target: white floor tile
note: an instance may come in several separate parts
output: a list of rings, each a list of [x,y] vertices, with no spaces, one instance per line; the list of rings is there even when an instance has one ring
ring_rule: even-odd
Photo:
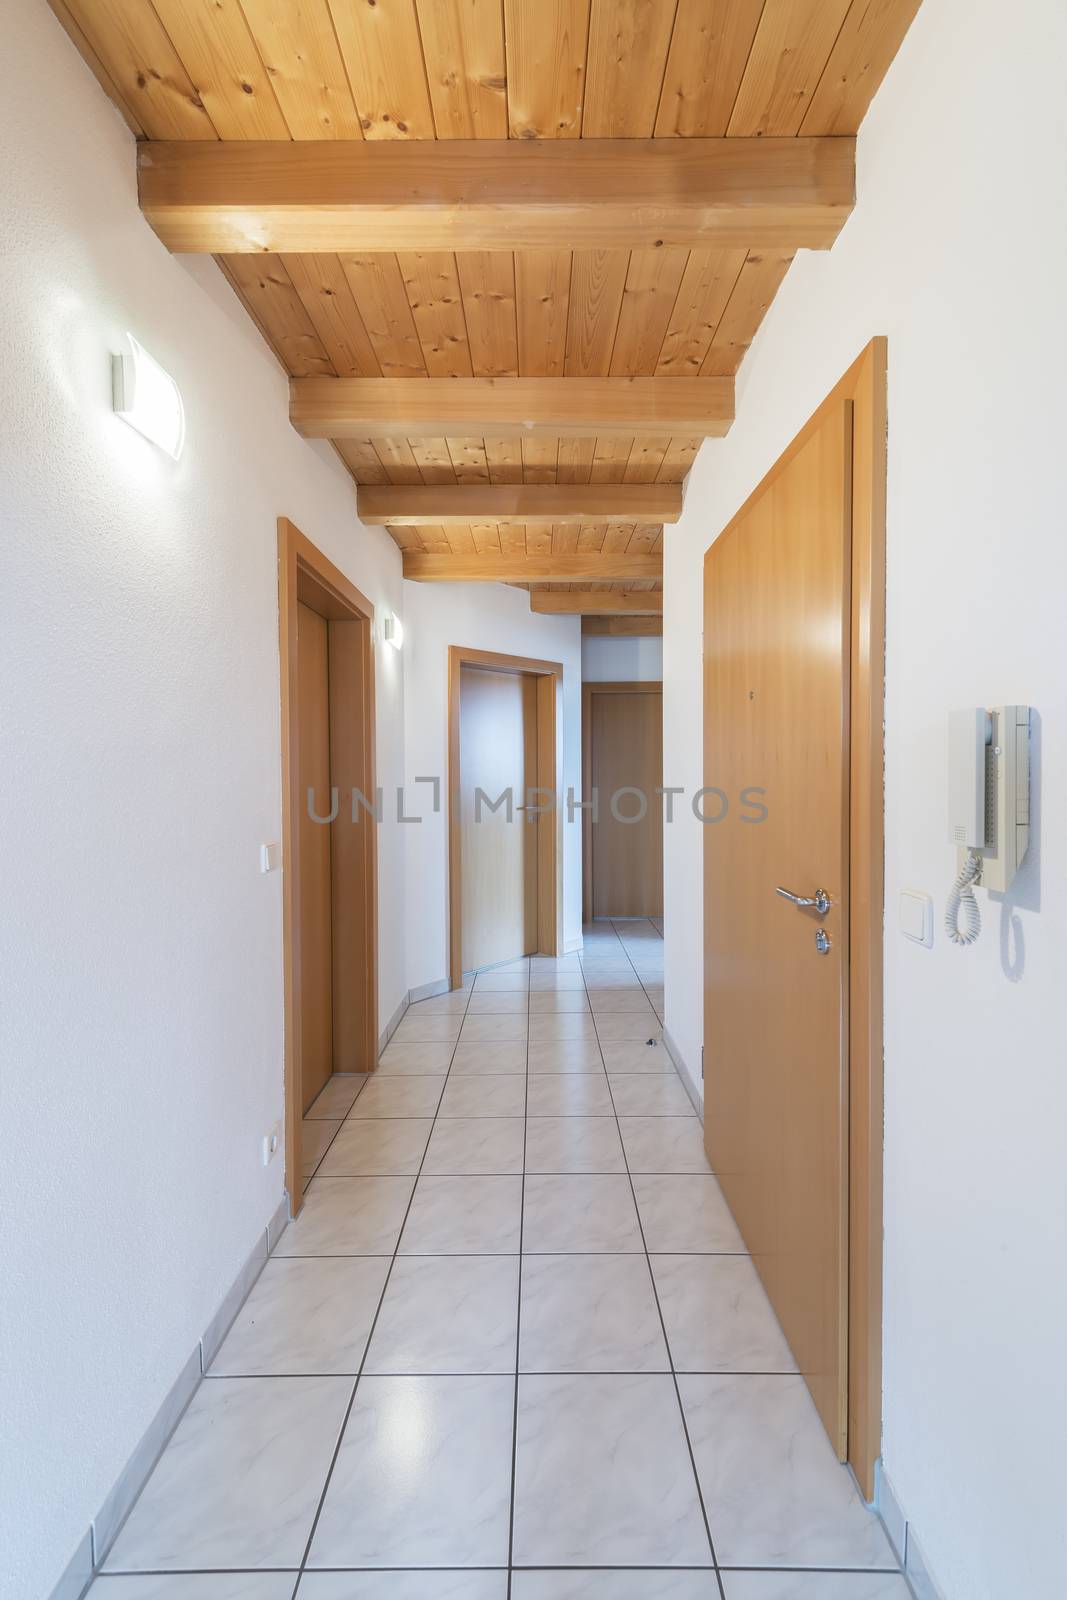
[[[714,1572],[654,1570],[576,1571],[524,1571],[513,1574],[512,1600],[721,1600]]]
[[[647,1262],[642,1255],[601,1255],[527,1256],[523,1264],[519,1370],[527,1372],[637,1372],[669,1370],[669,1362]]]
[[[589,1002],[584,990],[572,989],[553,989],[531,992],[529,1008],[531,1015],[570,1013],[589,1014]]]
[[[212,1376],[354,1374],[358,1371],[389,1270],[387,1257],[344,1258],[325,1257],[275,1258],[267,1262],[210,1369]]]
[[[531,1015],[529,1019],[529,1036],[531,1044],[560,1041],[583,1040],[595,1043],[597,1039],[597,1032],[590,1014],[580,1013],[546,1013]]]
[[[326,1151],[342,1125],[340,1120],[327,1119],[309,1120],[302,1121],[301,1136],[302,1176],[307,1177],[313,1176]]]
[[[745,1253],[745,1246],[716,1179],[711,1175],[661,1175],[635,1174],[633,1182],[647,1247],[652,1253]]]
[[[522,1074],[486,1075],[450,1077],[440,1107],[439,1116],[443,1118],[463,1117],[524,1116],[526,1108],[526,1078]]]
[[[564,1116],[614,1116],[614,1108],[606,1077],[601,1071],[596,1073],[542,1074],[530,1075],[527,1086],[527,1114],[529,1118]]]
[[[529,974],[520,972],[510,973],[488,972],[490,973],[479,974],[475,981],[473,993],[477,994],[492,991],[517,991],[529,989]]]
[[[520,1376],[517,1420],[514,1555],[517,1565],[710,1565],[711,1558],[691,1463],[671,1378],[665,1375],[611,1376]]]
[[[684,1376],[678,1380],[717,1557],[725,1565],[827,1567],[895,1567],[895,1562],[882,1526],[863,1502],[848,1470],[836,1460],[804,1382],[799,1376]]]
[[[316,1178],[305,1192],[302,1212],[284,1231],[274,1253],[274,1258],[337,1255],[390,1255],[395,1248],[415,1183],[411,1177]]]
[[[455,1047],[452,1043],[418,1043],[408,1042],[389,1045],[380,1059],[378,1072],[386,1074],[396,1073],[422,1075],[445,1074],[448,1070]]]
[[[378,1073],[365,1088],[350,1112],[348,1121],[388,1118],[432,1118],[438,1107],[446,1079],[444,1075],[420,1076],[398,1074],[391,1076]]]
[[[711,1169],[704,1150],[702,1125],[692,1114],[680,1117],[620,1117],[619,1123],[629,1169],[633,1173],[709,1173]]]
[[[472,1016],[487,1014],[526,1014],[529,1008],[529,998],[525,988],[521,990],[498,991],[494,990],[483,991],[479,990],[471,995],[467,1015]]]
[[[519,1268],[518,1256],[402,1257],[393,1266],[364,1370],[373,1374],[509,1373],[515,1371]]]
[[[604,1066],[600,1048],[594,1039],[531,1043],[529,1050],[529,1072],[531,1076],[546,1073],[555,1075],[567,1073],[590,1073],[603,1074]]]
[[[412,1015],[410,1009],[394,1032],[391,1043],[398,1044],[413,1042],[453,1042],[458,1038],[463,1022],[463,1014],[458,1012],[433,1015]]]
[[[331,1077],[305,1115],[305,1120],[332,1119],[344,1119],[367,1080],[366,1075],[349,1074],[343,1075],[338,1074]]]
[[[619,1173],[627,1170],[615,1118],[597,1117],[532,1118],[527,1125],[525,1159],[526,1173]]]
[[[297,1576],[296,1571],[287,1573],[229,1573],[108,1575],[99,1576],[87,1591],[87,1600],[291,1600]]]
[[[643,1247],[629,1179],[621,1175],[548,1176],[528,1174],[525,1181],[523,1252],[560,1253],[640,1252]]]
[[[596,1018],[597,1033],[603,1045],[619,1042],[634,1043],[647,1046],[649,1040],[661,1041],[662,1031],[658,1018],[651,1007],[646,1005],[644,1011],[621,1011],[617,1013],[598,1012]]]
[[[680,1372],[795,1372],[792,1354],[750,1257],[737,1255],[653,1255],[651,1264],[675,1367]]]
[[[615,1111],[619,1117],[636,1116],[695,1117],[691,1101],[676,1074],[636,1074],[626,1075],[613,1073],[610,1078],[611,1093]]]
[[[350,1120],[345,1124],[323,1159],[321,1170],[322,1176],[411,1175],[419,1171],[432,1124],[429,1117],[370,1121]]]
[[[457,1046],[450,1076],[454,1079],[463,1076],[510,1073],[525,1073],[527,1069],[527,1041],[522,1040],[467,1044],[462,1042]]]
[[[459,1255],[472,1253],[513,1254],[519,1251],[522,1201],[522,1177],[424,1177],[418,1182],[400,1244],[400,1255],[423,1254]]]
[[[467,1014],[460,1037],[461,1043],[468,1044],[507,1041],[524,1041],[527,1037],[528,1018],[525,1013],[509,1014]]]
[[[605,1066],[609,1073],[615,1072],[631,1075],[637,1073],[653,1073],[674,1074],[675,1069],[668,1053],[659,1041],[650,1047],[645,1041],[625,1042],[605,1041],[602,1048]]]
[[[865,1574],[792,1571],[786,1573],[726,1572],[723,1576],[726,1600],[909,1600],[910,1592],[903,1577],[895,1574]]]
[[[409,1570],[388,1572],[304,1573],[300,1588],[302,1600],[507,1600],[507,1571],[436,1571],[422,1572]]]
[[[469,1566],[506,1564],[508,1555],[514,1383],[510,1377],[366,1377],[360,1382],[310,1552],[309,1567]]]
[[[295,1567],[301,1560],[352,1387],[350,1378],[342,1377],[221,1379],[201,1384],[106,1560],[108,1571]]]
[[[427,1149],[423,1171],[429,1175],[520,1174],[523,1169],[524,1122],[522,1117],[495,1118],[483,1117],[447,1119],[439,1116]]]

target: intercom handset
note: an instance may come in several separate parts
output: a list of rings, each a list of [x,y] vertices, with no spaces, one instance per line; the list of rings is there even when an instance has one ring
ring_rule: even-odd
[[[959,872],[946,906],[945,929],[950,941],[964,945],[975,942],[980,932],[980,916],[973,890],[976,884],[1002,893],[1010,887],[1029,844],[1029,767],[1030,707],[1023,705],[1009,705],[992,708],[969,708],[949,714],[949,839],[957,848]]]

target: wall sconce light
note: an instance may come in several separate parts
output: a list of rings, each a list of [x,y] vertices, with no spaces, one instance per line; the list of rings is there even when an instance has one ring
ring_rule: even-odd
[[[402,648],[403,640],[403,627],[400,619],[391,613],[385,613],[383,617],[382,632],[383,640],[398,651]]]
[[[145,437],[176,460],[180,457],[184,443],[185,429],[184,409],[177,384],[170,376],[131,335],[126,334],[129,350],[112,356],[113,406],[115,413]]]

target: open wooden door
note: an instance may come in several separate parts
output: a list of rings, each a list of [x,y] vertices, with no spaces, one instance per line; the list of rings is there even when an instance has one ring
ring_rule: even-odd
[[[874,558],[872,507],[881,483],[872,447],[885,412],[874,404],[876,366],[884,383],[884,346],[875,346],[835,391],[711,548],[705,558],[704,705],[705,784],[726,796],[726,816],[705,826],[705,1135],[708,1152],[832,1442],[867,1487],[878,1444],[874,1335],[881,1170],[873,1148],[880,1145],[880,1007],[872,950],[881,908],[880,840],[873,840],[873,806],[882,804],[868,761],[880,753],[882,661],[870,655],[881,639],[880,544]],[[849,1035],[853,1009],[870,1036]],[[709,795],[706,815],[720,817],[723,801]],[[850,1117],[850,1081],[855,1078],[858,1121]],[[850,1376],[850,1331],[858,1346]],[[854,898],[861,907],[855,930],[851,921]]]
[[[595,791],[597,807],[583,812],[583,921],[599,918],[661,918],[663,913],[663,805],[662,685],[661,681],[587,682],[583,686],[583,800],[590,805]]]

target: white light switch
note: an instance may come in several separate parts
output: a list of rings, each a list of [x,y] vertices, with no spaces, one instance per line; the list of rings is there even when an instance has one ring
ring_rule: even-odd
[[[261,844],[260,861],[260,871],[265,874],[278,869],[280,865],[280,843],[274,842]]]
[[[931,895],[916,891],[900,891],[899,904],[899,925],[904,936],[929,948],[933,946],[933,904]]]

